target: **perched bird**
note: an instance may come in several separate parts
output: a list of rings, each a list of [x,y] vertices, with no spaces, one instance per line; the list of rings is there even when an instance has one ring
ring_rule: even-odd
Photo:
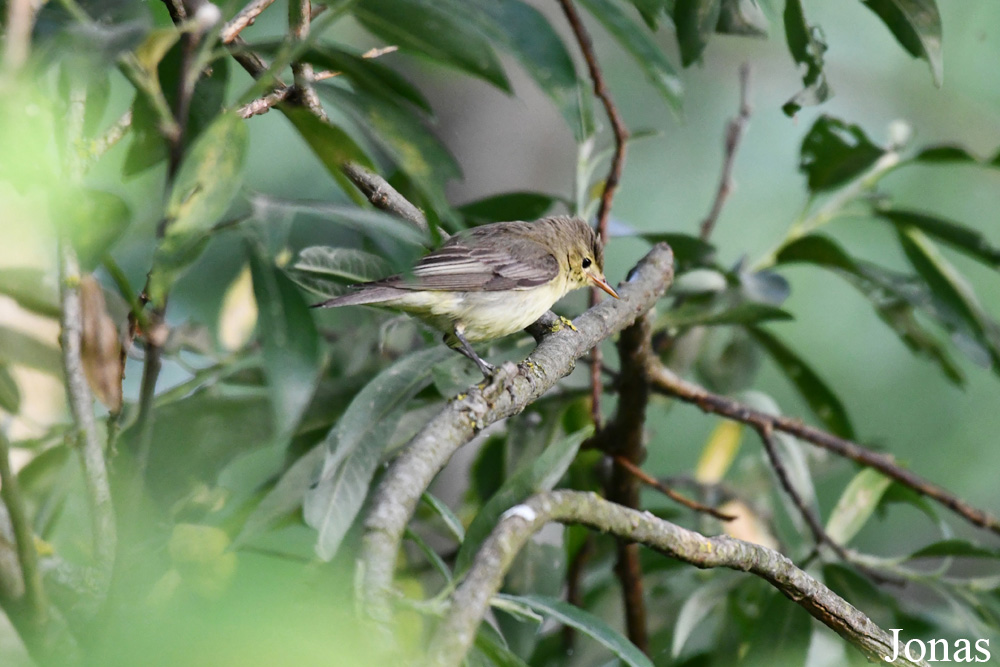
[[[354,286],[351,292],[315,305],[319,307],[366,305],[398,309],[412,314],[445,333],[444,342],[476,363],[485,376],[489,377],[496,369],[476,354],[470,343],[495,339],[520,331],[534,322],[557,301],[570,291],[593,284],[617,298],[617,294],[603,276],[603,248],[595,231],[582,219],[567,217],[547,217],[534,222],[501,222],[480,226],[453,236],[438,249],[423,257],[409,272]]]

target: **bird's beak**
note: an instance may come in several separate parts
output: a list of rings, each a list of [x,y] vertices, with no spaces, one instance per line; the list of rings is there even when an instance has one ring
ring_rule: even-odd
[[[621,298],[616,292],[607,282],[603,276],[598,276],[588,273],[588,276],[598,287],[617,299]]]

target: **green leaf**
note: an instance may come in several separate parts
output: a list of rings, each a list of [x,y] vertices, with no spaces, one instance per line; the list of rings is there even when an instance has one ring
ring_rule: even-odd
[[[47,373],[56,377],[62,377],[62,358],[59,349],[35,337],[18,330],[0,326],[0,360],[12,365],[16,364],[23,365]]]
[[[695,326],[745,325],[767,321],[794,319],[789,313],[777,307],[762,303],[747,302],[731,305],[715,303],[701,304],[689,302],[676,309],[665,312],[657,320],[657,326],[664,326],[680,328]]]
[[[351,162],[373,170],[374,166],[369,157],[345,131],[331,123],[318,118],[307,109],[291,107],[285,110],[286,116],[330,174],[346,193],[353,197],[357,190],[340,170],[346,163]]]
[[[981,346],[986,357],[981,360],[986,366],[991,366],[1000,375],[1000,326],[983,309],[969,283],[943,256],[930,240],[919,230],[910,228],[897,234],[905,254],[913,267],[926,283],[938,303],[939,313],[942,323],[956,335],[955,342],[961,346],[966,353],[975,355],[974,351],[968,349],[967,343],[971,342]]]
[[[480,31],[516,58],[539,87],[553,102],[573,132],[575,141],[579,144],[594,133],[594,121],[591,105],[582,103],[582,98],[590,93],[578,79],[573,61],[561,38],[543,14],[533,7],[519,0],[437,0],[450,8],[467,3],[479,10],[475,16],[476,24]]]
[[[458,212],[475,225],[493,222],[517,220],[531,221],[541,217],[552,208],[558,197],[542,193],[532,192],[509,192],[484,198],[464,205],[458,208]]]
[[[775,362],[789,381],[794,385],[814,413],[827,428],[836,434],[848,439],[855,439],[855,433],[846,410],[839,398],[813,369],[798,355],[773,334],[757,327],[748,327],[748,332],[767,352]]]
[[[816,192],[835,188],[851,180],[872,166],[884,153],[883,149],[873,144],[858,126],[824,115],[816,121],[803,141],[800,154],[800,168],[808,177],[808,186],[811,192]]]
[[[914,227],[966,254],[995,268],[1000,266],[1000,248],[991,245],[981,233],[958,223],[922,212],[892,209],[881,209],[877,211],[879,217],[886,219],[902,231],[909,227]]]
[[[418,53],[437,63],[449,65],[486,81],[508,93],[513,91],[488,38],[476,29],[477,13],[473,8],[455,3],[440,3],[433,0],[363,0],[354,6],[353,13],[362,26],[389,44],[399,45],[401,49]]]
[[[263,365],[271,398],[275,421],[279,437],[288,437],[292,434],[316,387],[320,367],[321,351],[319,335],[307,305],[291,280],[273,266],[258,248],[250,248],[250,265],[258,311],[258,328],[263,357]]]
[[[451,509],[435,496],[426,491],[421,497],[421,500],[436,514],[441,518],[445,525],[460,544],[465,539],[465,531],[461,522]]]
[[[921,149],[911,160],[921,163],[983,163],[987,161],[979,158],[968,151],[965,147],[954,144],[938,144]]]
[[[721,9],[721,0],[677,0],[674,9],[673,17],[683,66],[687,67],[694,63],[699,61],[709,39],[714,33],[720,17]]]
[[[116,195],[106,192],[88,189],[81,189],[70,192],[60,205],[60,223],[68,235],[78,255],[81,267],[84,272],[91,272],[100,264],[110,247],[119,239],[126,229],[130,220],[130,211],[125,201]]]
[[[516,470],[482,508],[466,530],[466,536],[456,557],[455,573],[464,572],[471,564],[479,548],[496,525],[503,513],[535,493],[550,490],[558,483],[575,457],[581,443],[593,433],[592,427],[588,427],[567,436],[561,440],[546,447],[541,454]]]
[[[679,657],[685,645],[695,630],[701,625],[708,614],[721,605],[738,580],[734,579],[716,579],[699,587],[685,600],[677,614],[677,618],[674,627],[670,655],[675,659]]]
[[[878,315],[896,334],[913,353],[934,361],[950,381],[960,386],[964,383],[964,375],[939,340],[924,329],[915,317],[915,308],[926,308],[928,299],[900,285],[900,281],[883,270],[871,265],[857,263],[838,245],[826,236],[813,234],[798,239],[782,248],[777,255],[776,262],[780,264],[802,262],[813,264],[833,271],[845,279],[869,300]]]
[[[388,262],[376,255],[352,248],[338,248],[323,246],[312,246],[301,251],[297,261],[285,270],[296,283],[326,298],[330,298],[343,292],[337,286],[349,285],[372,281],[391,274],[391,268]]]
[[[502,643],[502,639],[489,624],[483,624],[477,633],[474,646],[494,665],[498,667],[529,667],[526,663]]]
[[[787,45],[794,61],[798,64],[807,66],[802,78],[804,89],[798,93],[782,106],[782,111],[789,116],[794,116],[802,107],[818,105],[827,100],[832,94],[823,71],[824,57],[827,46],[821,30],[816,26],[808,25],[803,10],[801,0],[786,0],[783,18]]]
[[[811,618],[807,612],[776,591],[769,591],[766,602],[761,605],[756,621],[752,627],[739,663],[743,667],[765,667],[805,665],[810,642]]]
[[[0,409],[12,415],[16,415],[19,411],[21,397],[19,388],[15,380],[6,364],[0,362]]]
[[[940,88],[943,78],[942,42],[941,19],[935,0],[864,0],[864,4],[880,18],[893,34],[901,46],[914,57],[925,59],[930,67],[935,85]]]
[[[757,0],[721,0],[721,10],[716,28],[717,33],[766,38],[768,34],[769,23],[767,17],[759,5]]]
[[[381,372],[358,393],[337,424],[329,433],[324,442],[324,459],[319,481],[306,492],[304,508],[305,521],[319,533],[316,548],[317,554],[325,560],[331,560],[339,548],[344,536],[360,510],[385,449],[406,404],[417,392],[430,383],[432,367],[452,354],[445,346],[435,346],[403,358]]]
[[[706,265],[715,252],[714,246],[698,237],[681,233],[644,233],[638,235],[651,244],[666,242],[673,250],[677,272],[685,271],[693,267]]]
[[[598,19],[620,46],[632,56],[655,88],[674,110],[680,110],[682,104],[683,88],[681,80],[659,46],[641,26],[637,24],[610,0],[581,0],[580,2],[594,17]]]
[[[922,548],[908,556],[909,560],[925,558],[957,557],[976,558],[996,560],[1000,560],[1000,550],[983,546],[959,539],[950,539],[937,542]]]
[[[461,169],[447,148],[410,113],[396,106],[379,101],[362,92],[351,92],[332,85],[320,84],[317,89],[338,108],[348,114],[357,124],[409,177],[439,214],[450,209],[443,187],[448,181],[461,177]]]
[[[47,317],[58,317],[60,313],[59,298],[56,287],[55,280],[47,280],[45,272],[40,269],[16,267],[2,267],[0,271],[0,293],[14,299],[22,308]]]
[[[616,632],[601,619],[589,612],[558,599],[538,596],[513,595],[497,594],[496,598],[524,606],[555,621],[573,628],[590,637],[608,649],[627,665],[634,667],[652,667],[653,663],[643,653],[624,637]]]
[[[847,545],[866,523],[879,505],[883,496],[892,483],[891,479],[872,469],[866,467],[856,475],[843,491],[828,519],[825,529],[830,538],[837,544]]]
[[[151,302],[157,307],[161,307],[172,284],[199,255],[212,228],[227,210],[239,190],[248,146],[248,132],[244,122],[236,113],[227,113],[219,116],[198,138],[187,152],[180,166],[167,202],[163,237],[158,245],[149,279],[148,291]]]
[[[651,31],[655,32],[658,28],[659,20],[664,16],[669,16],[675,0],[630,0],[631,4],[635,7]]]

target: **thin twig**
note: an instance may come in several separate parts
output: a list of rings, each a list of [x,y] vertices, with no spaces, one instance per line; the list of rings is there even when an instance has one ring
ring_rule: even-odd
[[[595,54],[592,41],[576,9],[571,0],[559,0],[563,11],[572,30],[588,68],[593,85],[594,93],[601,101],[607,114],[614,136],[615,148],[608,175],[606,179],[597,214],[597,231],[602,244],[606,244],[608,240],[608,221],[613,200],[621,178],[629,133],[607,87]],[[598,429],[602,426],[601,405],[601,388],[600,369],[602,362],[602,353],[599,347],[595,347],[592,352],[591,381],[591,414],[593,422]],[[601,299],[601,291],[595,287],[590,291],[590,306],[593,307]]]
[[[472,566],[452,595],[445,616],[436,628],[424,664],[440,667],[460,665],[471,646],[488,607],[516,556],[531,537],[551,521],[584,525],[629,541],[643,544],[667,556],[700,568],[726,568],[750,573],[763,579],[819,621],[833,630],[872,661],[882,662],[885,656],[896,655],[903,645],[860,611],[776,550],[724,536],[709,538],[643,512],[619,506],[592,493],[564,490],[539,494],[507,511],[477,553]],[[895,665],[928,667],[926,662],[909,660],[907,654],[900,650]]]
[[[258,16],[276,0],[253,0],[242,9],[228,22],[224,25],[220,33],[220,39],[223,44],[229,44],[238,36],[242,30],[253,24]]]
[[[95,161],[118,143],[125,135],[132,123],[132,110],[130,107],[117,121],[108,128],[103,135],[94,140],[88,155],[90,160]]]
[[[48,620],[48,603],[43,586],[33,534],[24,499],[17,476],[13,472],[10,462],[10,446],[4,434],[0,431],[0,497],[7,509],[14,534],[25,592],[35,632],[39,632]]]
[[[737,116],[731,119],[727,127],[724,145],[724,158],[719,183],[713,203],[708,216],[702,221],[700,229],[700,238],[705,241],[709,239],[720,214],[733,186],[732,173],[736,154],[751,116],[752,108],[749,101],[750,79],[751,72],[749,64],[743,63],[739,69],[740,92],[740,108]]]
[[[759,428],[766,427],[788,433],[857,463],[874,469],[921,494],[931,498],[948,508],[974,525],[1000,535],[1000,520],[986,512],[972,506],[948,491],[897,465],[890,456],[874,452],[856,443],[820,430],[788,417],[771,415],[758,411],[731,399],[714,394],[695,384],[682,379],[660,363],[655,360],[647,369],[653,390],[696,405],[705,412],[720,415]]]
[[[644,484],[655,489],[677,503],[694,511],[707,514],[722,521],[734,521],[737,517],[725,513],[713,507],[698,502],[679,493],[663,482],[651,476],[639,467],[622,457],[615,457],[615,462]]]
[[[298,100],[317,117],[327,121],[327,117],[313,85],[313,68],[311,64],[295,59],[291,64]],[[290,0],[288,9],[290,33],[291,37],[300,42],[307,40],[309,34],[311,11],[311,0]]]
[[[585,570],[594,550],[594,537],[593,533],[588,532],[582,544],[568,565],[566,577],[566,602],[574,606],[582,608],[583,602],[582,580]],[[569,625],[564,625],[562,631],[564,651],[568,654],[572,653],[575,641],[575,629]]]

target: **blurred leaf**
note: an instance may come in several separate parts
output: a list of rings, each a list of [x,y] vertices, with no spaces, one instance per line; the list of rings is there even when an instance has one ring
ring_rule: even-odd
[[[497,594],[495,598],[524,606],[555,621],[573,628],[592,638],[612,652],[627,665],[634,667],[652,667],[653,663],[629,641],[611,628],[601,619],[589,612],[558,599],[536,596],[517,596]]]
[[[671,657],[675,659],[679,657],[692,633],[701,625],[708,614],[725,602],[727,596],[738,580],[730,578],[720,578],[698,587],[684,602],[678,612],[674,626],[670,652]]]
[[[668,16],[672,10],[675,0],[630,0],[631,4],[635,7],[651,31],[656,31],[658,27],[659,21],[663,16]]]
[[[1000,560],[1000,550],[983,546],[959,539],[951,539],[937,542],[919,549],[907,557],[909,560],[925,558],[955,557],[978,558],[983,559]]]
[[[696,326],[745,325],[768,321],[793,319],[791,315],[782,309],[763,303],[744,302],[733,306],[727,306],[720,304],[709,304],[707,308],[704,304],[686,303],[677,309],[664,312],[657,320],[657,327],[664,326],[675,328],[682,328]]]
[[[943,79],[941,20],[935,0],[864,0],[864,4],[877,15],[890,30],[901,46],[914,57],[926,60],[930,67],[935,85],[940,87]]]
[[[885,492],[893,484],[891,479],[870,468],[865,468],[858,473],[845,488],[830,515],[825,528],[827,534],[838,545],[847,545],[866,523],[878,507]]]
[[[108,313],[102,289],[100,285],[92,275],[85,274],[79,284],[81,315],[81,360],[88,384],[96,397],[113,413],[117,413],[122,407],[122,380],[124,376],[123,361],[117,326]]]
[[[988,355],[986,366],[992,365],[995,372],[1000,373],[1000,326],[982,308],[968,282],[941,254],[931,241],[919,230],[911,228],[899,232],[898,237],[905,254],[913,267],[924,280],[932,293],[940,303],[945,325],[959,336],[970,336],[983,347]],[[956,343],[962,342],[956,338]]]
[[[706,484],[717,484],[724,478],[733,463],[740,448],[743,431],[743,423],[722,419],[712,432],[701,453],[695,471],[695,479],[699,482]]]
[[[245,521],[233,544],[235,548],[242,545],[267,531],[283,518],[301,508],[308,488],[315,480],[326,453],[323,445],[316,445],[284,471],[278,481],[256,505]]]
[[[26,334],[21,331],[0,326],[0,360],[11,365],[24,365],[57,377],[62,377],[62,358],[58,348],[38,338]]]
[[[703,51],[710,37],[714,34],[720,18],[722,0],[676,0],[673,16],[683,66],[687,67],[700,60]]]
[[[912,158],[914,162],[923,163],[983,163],[987,161],[977,157],[972,154],[965,148],[959,145],[953,144],[937,144],[922,149]]]
[[[245,265],[226,289],[219,312],[217,329],[219,342],[224,349],[232,352],[243,348],[250,339],[256,327],[259,313],[253,290],[253,281],[249,265]]]
[[[502,639],[488,623],[483,623],[477,633],[474,646],[494,665],[498,667],[529,667],[526,663],[502,643]]]
[[[168,548],[173,563],[185,583],[201,596],[213,599],[220,597],[227,589],[235,573],[237,562],[236,553],[228,549],[230,542],[228,535],[222,530],[213,526],[190,524],[177,524],[174,528],[169,541]]]
[[[439,499],[428,492],[424,492],[420,499],[436,514],[440,517],[447,528],[460,544],[465,538],[465,531],[461,522],[451,509]]]
[[[552,100],[572,131],[576,142],[581,142],[594,133],[594,120],[590,105],[581,103],[581,97],[589,95],[587,87],[578,80],[573,60],[559,35],[541,12],[521,0],[472,0],[470,4],[477,9],[475,26],[496,44],[502,46],[514,56],[543,92]],[[464,4],[470,0],[443,0],[445,5]]]
[[[809,191],[816,192],[831,189],[846,183],[861,174],[876,162],[883,155],[884,150],[872,143],[859,127],[829,116],[823,115],[815,122],[803,141],[800,156],[800,169],[807,174]],[[790,4],[799,0],[790,0]]]
[[[768,591],[766,602],[760,610],[747,638],[747,645],[739,664],[743,667],[764,667],[785,666],[789,667],[805,665],[810,642],[811,618],[806,611],[776,591]]]
[[[88,189],[69,190],[60,207],[60,222],[78,254],[82,271],[91,272],[100,264],[109,248],[119,239],[127,227],[130,220],[130,211],[125,201],[116,195],[106,192]]]
[[[540,455],[527,461],[514,472],[482,507],[467,529],[465,538],[456,557],[454,571],[459,574],[468,569],[480,547],[506,511],[538,492],[551,490],[563,476],[575,457],[581,443],[593,433],[592,426],[569,435],[545,448]]]
[[[141,44],[138,44],[134,50],[135,56],[140,66],[150,74],[156,77],[158,66],[170,50],[180,39],[181,33],[174,26],[167,28],[161,28],[150,31]]]
[[[828,49],[820,27],[807,24],[802,5],[801,0],[786,0],[783,18],[786,39],[792,59],[799,65],[806,65],[806,71],[802,77],[804,89],[798,93],[782,106],[782,111],[789,116],[794,116],[802,107],[818,105],[827,100],[832,94],[823,71],[824,61],[824,53]]]
[[[726,275],[716,269],[702,268],[698,268],[678,274],[671,286],[671,293],[676,296],[689,296],[723,292],[729,285]]]
[[[877,211],[879,217],[886,219],[899,229],[904,230],[908,227],[914,227],[966,254],[995,268],[1000,267],[1000,248],[992,246],[980,232],[960,224],[922,212],[891,209],[881,209]]]
[[[900,286],[899,281],[874,265],[856,263],[839,245],[826,236],[814,234],[797,239],[780,250],[776,259],[777,263],[806,262],[832,270],[843,277],[869,300],[879,316],[897,335],[912,352],[935,362],[950,381],[958,385],[964,384],[964,375],[938,339],[923,328],[914,316],[914,308],[926,306],[925,299]]]
[[[284,111],[286,116],[330,174],[346,193],[352,195],[357,191],[340,169],[347,163],[352,162],[370,169],[374,167],[369,157],[345,131],[329,122],[318,118],[307,109],[293,107]]]
[[[477,23],[483,20],[482,14],[472,7],[453,2],[441,3],[430,0],[360,0],[352,11],[362,26],[389,44],[397,44],[404,50],[412,50],[436,63],[449,65],[486,81],[508,93],[513,92],[487,36],[480,31]]]
[[[791,294],[791,288],[787,280],[777,272],[770,270],[749,271],[741,263],[735,270],[739,280],[740,290],[744,297],[751,301],[778,306],[785,302]]]
[[[855,433],[846,410],[838,397],[810,366],[798,355],[773,334],[757,327],[748,327],[749,333],[767,352],[805,400],[813,412],[830,431],[847,439],[855,439]]]
[[[337,424],[324,440],[324,459],[319,481],[306,492],[304,510],[306,522],[319,532],[316,548],[318,556],[329,561],[336,553],[344,536],[360,510],[379,462],[407,402],[431,381],[431,367],[452,353],[443,346],[436,346],[403,358],[381,372],[358,393]]]
[[[350,116],[365,133],[406,173],[439,214],[450,210],[443,188],[448,181],[461,177],[461,169],[447,148],[413,115],[400,107],[382,102],[360,91],[351,92],[332,85],[320,84],[317,89],[338,108]]]
[[[7,364],[0,363],[0,409],[9,413],[15,415],[19,412],[21,395],[16,381],[11,374]]]
[[[308,306],[291,280],[262,257],[260,249],[250,248],[250,263],[254,296],[257,303],[259,335],[262,349],[264,370],[267,377],[276,427],[280,438],[288,437],[293,432],[315,389],[320,369],[321,350],[319,335]]]
[[[468,495],[471,502],[478,506],[486,503],[488,499],[498,492],[506,478],[507,466],[507,437],[498,435],[494,435],[487,439],[479,451],[471,466]]]
[[[299,254],[298,259],[288,270],[294,274],[304,275],[310,278],[309,287],[315,290],[313,285],[318,282],[334,282],[341,285],[359,284],[383,278],[391,273],[391,268],[385,260],[376,255],[352,248],[339,248],[324,246],[314,246],[303,249]]]
[[[484,198],[458,207],[457,211],[466,218],[475,224],[480,224],[503,221],[519,220],[532,221],[542,217],[545,213],[549,211],[558,199],[556,196],[534,192],[510,192]]]
[[[598,19],[620,46],[632,56],[655,88],[674,110],[680,110],[682,105],[683,89],[681,80],[660,47],[649,35],[642,26],[638,25],[615,4],[610,0],[581,0],[580,2],[594,17]]]
[[[40,269],[23,267],[1,267],[0,272],[0,293],[12,298],[23,308],[34,313],[48,317],[58,317],[60,312],[58,293],[54,281],[47,280],[45,272]]]
[[[709,243],[702,240],[695,236],[679,233],[645,233],[638,235],[651,244],[666,242],[674,252],[675,262],[678,272],[686,270],[691,267],[705,265],[715,252],[715,248]]]
[[[248,144],[248,132],[244,121],[234,113],[227,113],[219,116],[198,138],[187,152],[179,168],[167,203],[163,238],[157,248],[147,290],[151,301],[156,307],[161,307],[172,284],[197,257],[210,230],[226,211],[239,190]]]
[[[721,0],[721,10],[715,32],[726,34],[766,38],[768,35],[769,21],[756,0]]]
[[[168,153],[165,141],[158,128],[156,116],[145,95],[137,92],[132,104],[132,121],[130,125],[129,132],[132,138],[123,161],[122,174],[127,179],[135,176],[158,163],[166,159]]]
[[[710,390],[719,393],[730,393],[747,388],[756,376],[761,360],[761,354],[759,348],[742,328],[732,328],[725,331],[726,336],[721,343],[707,347],[698,359],[696,369],[701,378]]]

